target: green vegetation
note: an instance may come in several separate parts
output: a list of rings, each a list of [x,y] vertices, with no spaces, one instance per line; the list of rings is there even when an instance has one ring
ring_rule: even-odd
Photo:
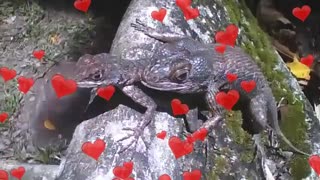
[[[0,56],[4,60],[0,63],[0,67],[4,66],[17,71],[17,77],[24,75],[28,77],[37,77],[41,75],[55,62],[78,57],[83,54],[83,50],[91,46],[93,29],[95,26],[89,14],[84,15],[75,10],[74,14],[68,15],[63,11],[59,11],[49,8],[45,9],[37,3],[37,1],[14,0],[10,1],[0,1],[0,19],[1,31],[9,34],[14,38],[2,41],[2,33],[0,36]],[[24,95],[18,91],[16,78],[5,83],[5,87],[1,86],[4,84],[0,77],[0,113],[6,111],[11,119],[20,105],[20,101]],[[39,158],[35,154],[35,159],[45,163],[50,162],[59,150],[53,149],[39,151]],[[41,49],[45,51],[45,55],[41,62],[32,57],[32,51]],[[24,151],[20,151],[16,144],[15,157],[19,159],[25,159],[24,156],[28,156]],[[13,60],[8,62],[6,57],[10,57]],[[8,126],[8,123],[0,124],[0,126]],[[33,93],[31,91],[27,93]],[[20,154],[22,158],[19,158]],[[11,33],[11,31],[16,33]]]
[[[292,91],[286,83],[284,74],[281,72],[274,69],[277,64],[278,57],[275,53],[269,38],[258,25],[257,21],[245,4],[244,0],[241,0],[239,4],[233,0],[224,0],[223,4],[230,16],[230,21],[238,26],[247,39],[243,38],[242,39],[241,43],[237,42],[249,54],[254,58],[263,71],[269,82],[275,97],[278,102],[282,96],[288,99],[290,103],[289,110],[287,116],[282,119],[282,123],[280,125],[283,132],[287,137],[296,147],[305,151],[310,152],[310,145],[304,141],[306,140],[307,125],[305,121],[305,116],[303,108],[304,104],[296,98],[294,96]],[[294,176],[294,178],[299,179],[306,177],[310,172],[310,168],[307,161],[307,157],[303,157],[298,155],[295,155],[290,162],[291,166],[291,171]],[[242,140],[238,140],[242,138],[238,137],[234,140],[242,144],[247,141]],[[288,148],[282,141],[281,147],[285,149]],[[244,134],[240,133],[240,137]]]

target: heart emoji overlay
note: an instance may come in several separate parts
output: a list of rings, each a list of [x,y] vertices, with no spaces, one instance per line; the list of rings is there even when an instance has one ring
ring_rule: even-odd
[[[292,10],[293,17],[294,16],[300,20],[304,22],[307,18],[311,12],[311,10],[310,6],[306,5],[302,6],[302,8],[296,7]]]
[[[217,103],[225,108],[225,109],[230,110],[231,110],[234,105],[236,104],[240,97],[239,92],[235,90],[232,90],[228,91],[228,93],[222,92],[218,92],[215,97]]]
[[[30,89],[33,85],[34,84],[34,80],[31,78],[26,78],[22,76],[18,78],[18,86],[19,84],[18,88],[22,93],[26,94]]]
[[[85,142],[82,146],[82,151],[89,156],[96,160],[98,160],[98,159],[105,149],[106,145],[106,143],[102,140],[98,138],[94,141],[94,143],[89,142]]]
[[[58,74],[54,76],[53,76],[51,81],[53,89],[54,89],[58,98],[60,98],[64,96],[69,95],[75,92],[76,92],[77,86],[75,81],[71,80],[66,80],[62,75]]]
[[[163,22],[163,21],[165,17],[167,12],[166,9],[162,8],[158,11],[153,11],[151,14],[152,18],[161,22]]]
[[[174,99],[171,101],[171,105],[173,113],[174,116],[179,115],[183,115],[187,113],[188,113],[189,109],[189,108],[186,104],[182,104],[180,100],[178,99]]]
[[[6,67],[2,67],[1,69],[0,67],[0,77],[1,75],[4,81],[5,82],[6,82],[13,79],[16,75],[16,71],[12,69],[10,69]]]
[[[129,178],[130,174],[131,175],[133,168],[133,162],[129,161],[131,162],[127,162],[123,163],[123,166],[118,166],[113,169],[113,174],[117,177],[123,179]]]
[[[74,7],[79,10],[85,12],[87,12],[90,6],[91,2],[91,0],[76,0],[74,3]]]
[[[174,136],[169,139],[169,146],[171,149],[176,159],[177,159],[185,155],[189,154],[193,151],[194,145],[193,147],[193,143],[189,143],[188,141],[183,141],[179,138]]]
[[[115,91],[115,87],[111,85],[108,86],[99,88],[97,91],[98,96],[99,96],[107,100],[108,101],[110,100],[113,95]]]

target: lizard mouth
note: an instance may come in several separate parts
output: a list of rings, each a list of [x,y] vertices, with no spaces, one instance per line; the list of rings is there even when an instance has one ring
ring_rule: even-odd
[[[186,87],[184,86],[178,86],[178,84],[174,83],[164,82],[156,83],[152,83],[144,81],[141,81],[142,84],[147,87],[153,89],[163,91],[178,91],[186,89]]]

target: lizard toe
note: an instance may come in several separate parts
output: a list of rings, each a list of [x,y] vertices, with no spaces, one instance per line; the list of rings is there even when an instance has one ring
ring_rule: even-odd
[[[135,128],[123,128],[122,130],[132,131],[133,133],[124,137],[117,141],[118,142],[123,141],[130,138],[132,138],[134,139],[130,141],[129,144],[126,145],[120,149],[119,153],[121,153],[127,150],[132,146],[134,146],[133,149],[135,149],[137,145],[137,143],[143,131],[141,128],[137,127]]]

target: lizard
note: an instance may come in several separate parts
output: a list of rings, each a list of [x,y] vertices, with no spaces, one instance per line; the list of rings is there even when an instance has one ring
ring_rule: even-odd
[[[77,87],[82,88],[92,88],[91,92],[91,96],[88,105],[89,106],[93,100],[97,95],[97,89],[102,86],[111,85],[115,86],[120,89],[123,93],[131,98],[135,102],[147,108],[147,109],[142,117],[142,119],[139,123],[136,128],[122,128],[125,130],[133,131],[133,134],[120,139],[119,141],[127,139],[133,136],[134,140],[132,141],[126,146],[120,149],[120,153],[123,152],[133,145],[136,145],[139,137],[146,126],[151,122],[154,113],[156,109],[156,105],[154,101],[141,90],[137,87],[134,84],[140,80],[140,75],[145,65],[145,59],[141,59],[137,61],[134,61],[122,59],[108,53],[102,53],[94,55],[86,54],[80,57],[76,65],[76,70],[77,74],[74,79],[77,83]]]
[[[122,128],[125,130],[133,131],[133,134],[120,139],[119,141],[127,139],[133,136],[134,140],[120,150],[119,153],[123,152],[131,146],[133,145],[137,145],[137,141],[144,129],[152,120],[157,107],[156,102],[135,84],[140,82],[142,72],[151,59],[140,59],[140,57],[136,60],[130,60],[123,58],[119,58],[108,53],[101,53],[95,55],[85,54],[78,59],[75,70],[77,75],[73,78],[77,83],[77,88],[91,88],[91,96],[87,107],[92,104],[93,100],[97,95],[97,89],[103,86],[112,85],[118,88],[126,95],[132,99],[133,101],[147,109],[142,117],[142,119],[139,123],[136,128]],[[189,126],[194,126],[193,131],[197,130],[198,125],[197,121],[193,121],[194,117],[198,115],[198,109],[190,109],[185,118]],[[138,47],[136,48],[130,49],[128,53],[140,52],[144,50]]]
[[[132,27],[148,36],[164,43],[154,53],[151,62],[144,70],[141,77],[141,82],[144,86],[161,91],[169,91],[181,93],[180,94],[206,92],[205,99],[209,109],[213,114],[202,126],[209,131],[216,127],[218,123],[224,119],[223,115],[224,109],[215,101],[215,95],[221,90],[227,90],[234,89],[238,91],[240,95],[238,103],[238,108],[242,113],[245,123],[252,128],[244,127],[247,131],[255,137],[259,137],[260,132],[268,128],[273,130],[287,144],[297,153],[308,156],[309,154],[298,149],[288,140],[279,127],[277,105],[271,89],[267,81],[259,67],[249,55],[244,52],[241,48],[228,46],[223,54],[216,52],[215,49],[220,44],[205,44],[195,40],[190,37],[167,30],[155,29],[147,26],[137,19],[135,23],[131,23]],[[255,80],[256,84],[255,89],[249,93],[245,92],[241,87],[241,81]],[[232,83],[228,83],[225,73],[233,73],[239,77]]]

